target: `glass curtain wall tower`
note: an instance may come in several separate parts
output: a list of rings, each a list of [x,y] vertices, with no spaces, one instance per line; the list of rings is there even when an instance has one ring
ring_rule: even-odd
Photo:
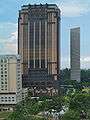
[[[78,28],[74,28],[70,30],[70,41],[71,45],[70,48],[70,52],[71,60],[70,58],[71,70],[71,80],[78,80],[76,81],[80,82],[80,27],[76,27]]]

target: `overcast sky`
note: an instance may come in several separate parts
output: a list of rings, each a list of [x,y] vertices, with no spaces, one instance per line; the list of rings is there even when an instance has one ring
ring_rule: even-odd
[[[70,33],[70,28],[74,28],[75,27],[80,26],[81,32],[81,68],[90,68],[90,0],[43,0],[43,3],[42,0],[0,0],[0,54],[16,54],[17,52],[17,26],[18,14],[18,10],[20,10],[22,5],[30,3],[30,4],[49,3],[56,3],[61,10],[61,68],[71,67],[70,66],[69,60],[70,54],[70,40],[69,35],[70,37],[69,31]]]

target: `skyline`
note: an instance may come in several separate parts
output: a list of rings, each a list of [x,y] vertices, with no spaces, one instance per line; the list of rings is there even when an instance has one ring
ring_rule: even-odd
[[[17,23],[19,11],[17,10],[20,10],[22,5],[28,4],[28,3],[32,4],[37,3],[35,4],[43,3],[41,4],[50,3],[54,3],[58,5],[61,10],[62,13],[61,18],[61,68],[69,67],[70,65],[69,59],[70,55],[70,28],[73,28],[79,26],[81,30],[81,67],[84,68],[90,68],[90,52],[89,43],[90,43],[89,39],[90,37],[89,33],[90,21],[89,23],[90,15],[90,1],[88,0],[82,2],[81,0],[74,0],[67,2],[69,1],[65,0],[63,2],[60,0],[59,2],[56,0],[56,2],[53,1],[55,0],[44,0],[43,2],[40,0],[20,0],[22,1],[15,0],[17,1],[7,0],[7,2],[4,0],[2,1],[0,1],[0,7],[1,5],[0,12],[0,54],[4,54],[4,53],[8,54],[8,53],[12,54],[16,53],[17,44],[16,46],[17,40]],[[72,12],[71,10],[72,8]]]

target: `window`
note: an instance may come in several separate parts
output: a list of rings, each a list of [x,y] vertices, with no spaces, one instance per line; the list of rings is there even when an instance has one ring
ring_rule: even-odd
[[[35,60],[35,67],[38,68],[39,66],[39,60]]]
[[[5,85],[5,88],[7,88],[7,85]]]
[[[1,62],[3,62],[3,59],[1,59]]]
[[[7,100],[10,102],[11,100],[12,99]]]
[[[34,66],[34,60],[30,60],[30,68],[33,68]]]
[[[9,96],[8,101],[11,101],[11,97],[10,98]]]
[[[4,69],[7,70],[7,68]]]
[[[44,68],[45,68],[45,60],[41,60],[41,67]]]
[[[21,71],[18,71],[18,73],[21,73]]]
[[[18,77],[18,80],[22,79],[19,77]],[[19,82],[20,81],[18,81],[18,82]]]
[[[1,74],[3,74],[3,71],[1,71]]]
[[[7,84],[7,81],[5,81],[5,84]]]
[[[18,64],[18,67],[20,67],[20,64]]]
[[[4,66],[7,67],[6,63]]]
[[[20,75],[22,74],[18,74],[18,78]]]
[[[14,101],[14,97],[12,97],[12,101]]]
[[[4,82],[1,82],[1,84],[4,84]]]
[[[20,81],[16,81],[19,83],[20,83]]]
[[[1,71],[3,71],[3,68],[1,68]]]
[[[5,99],[5,102],[7,102],[7,99]]]
[[[7,74],[7,71],[5,71],[5,74]]]

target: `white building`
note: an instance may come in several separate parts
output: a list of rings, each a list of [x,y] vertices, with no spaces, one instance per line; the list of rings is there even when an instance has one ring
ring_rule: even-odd
[[[26,97],[28,97],[28,88],[22,88],[22,100],[25,100]]]
[[[22,86],[21,71],[21,59],[19,55],[18,56],[14,55],[0,55],[0,105],[12,105],[16,104],[22,100]]]

